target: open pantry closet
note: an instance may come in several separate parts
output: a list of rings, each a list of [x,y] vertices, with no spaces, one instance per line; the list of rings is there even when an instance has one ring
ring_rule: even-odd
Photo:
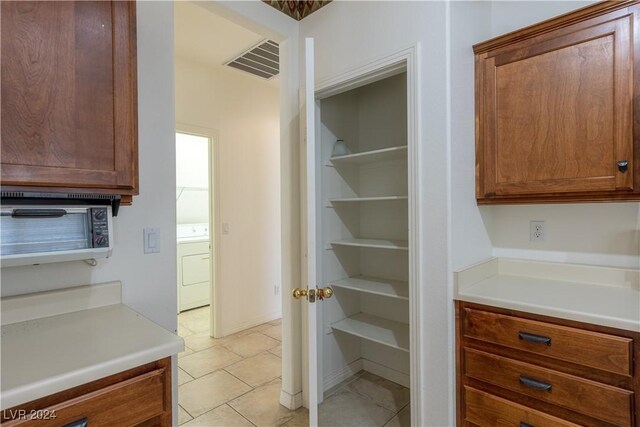
[[[332,286],[335,297],[323,301],[318,307],[318,354],[319,402],[326,401],[319,408],[319,425],[340,425],[340,420],[329,409],[331,397],[340,387],[364,371],[396,384],[404,401],[389,409],[395,415],[403,409],[408,413],[410,368],[409,267],[409,214],[407,122],[407,68],[400,68],[358,86],[327,96],[316,97],[316,173],[317,262],[318,282]]]

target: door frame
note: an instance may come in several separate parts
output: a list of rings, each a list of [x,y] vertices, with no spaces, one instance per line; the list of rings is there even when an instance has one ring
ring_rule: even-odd
[[[341,73],[318,81],[315,85],[315,100],[307,100],[308,106],[315,107],[316,100],[324,98],[406,71],[407,77],[407,119],[409,222],[409,293],[410,357],[411,425],[422,425],[423,413],[421,395],[423,385],[423,344],[421,340],[426,308],[423,300],[426,295],[422,286],[420,263],[423,253],[421,241],[420,216],[424,212],[421,195],[423,185],[419,179],[423,170],[420,119],[421,104],[420,79],[420,41],[414,44]],[[300,177],[306,181],[306,176]],[[303,347],[308,344],[303,341]],[[302,190],[307,187],[302,185]]]
[[[209,332],[210,336],[217,338],[221,337],[220,298],[220,264],[221,231],[218,225],[220,216],[219,142],[219,130],[183,123],[176,123],[176,128],[175,132],[208,138],[210,142],[208,148],[208,159],[209,189],[208,193],[209,199],[208,203],[209,209],[209,244],[210,266],[209,274],[210,290],[210,321]]]

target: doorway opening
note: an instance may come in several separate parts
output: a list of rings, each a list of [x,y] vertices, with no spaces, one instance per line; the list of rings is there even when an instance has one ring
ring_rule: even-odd
[[[274,55],[277,61],[277,44],[268,37],[233,22],[216,13],[214,4],[191,2],[174,2],[177,175],[178,332],[184,338],[186,350],[178,356],[178,425],[307,425],[299,420],[304,411],[291,411],[280,404],[282,360],[281,333],[282,297],[281,292],[280,139],[280,91],[278,77],[264,77],[263,67],[271,67]],[[255,55],[264,55],[262,63],[255,65],[257,72],[246,72]],[[190,147],[182,154],[180,146]]]

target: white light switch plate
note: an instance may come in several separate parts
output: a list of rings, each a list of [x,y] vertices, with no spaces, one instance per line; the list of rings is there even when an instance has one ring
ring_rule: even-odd
[[[144,228],[144,254],[156,253],[160,252],[160,228]]]

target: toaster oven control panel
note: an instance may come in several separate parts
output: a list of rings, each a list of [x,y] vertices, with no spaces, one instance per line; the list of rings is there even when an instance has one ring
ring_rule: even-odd
[[[107,207],[95,207],[90,209],[90,216],[92,239],[93,248],[109,247],[108,214]]]

